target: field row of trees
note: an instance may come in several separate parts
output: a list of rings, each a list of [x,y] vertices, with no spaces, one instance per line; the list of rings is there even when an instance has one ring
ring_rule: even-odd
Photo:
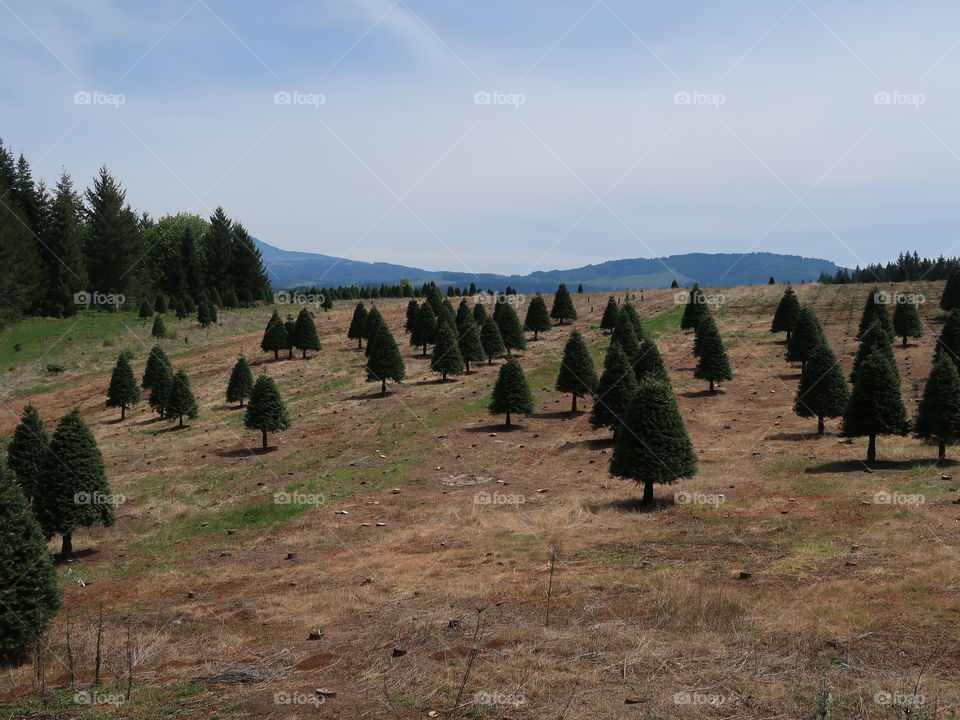
[[[945,280],[960,263],[960,259],[940,256],[936,259],[921,258],[918,253],[902,252],[896,261],[883,264],[878,263],[870,264],[863,268],[857,267],[852,270],[842,268],[832,275],[828,273],[822,273],[817,281],[827,284],[898,282],[937,281]]]

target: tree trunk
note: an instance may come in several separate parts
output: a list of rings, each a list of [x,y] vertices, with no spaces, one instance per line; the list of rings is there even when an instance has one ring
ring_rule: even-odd
[[[262,449],[264,450],[268,449],[268,441],[267,432],[266,430],[262,430]]]
[[[427,343],[424,343],[423,347],[423,351],[422,355],[425,356],[427,356]]]
[[[465,371],[468,375],[470,373],[470,369],[469,365],[470,361],[469,359],[465,359]]]
[[[876,459],[876,434],[870,434],[869,439],[867,457],[867,462],[874,462]]]
[[[488,358],[488,365],[492,365],[492,355],[489,355]]]
[[[359,337],[358,340],[358,344],[357,349],[360,350],[362,349],[362,337]]]
[[[125,418],[125,413],[126,405],[121,405],[121,420],[122,422]]]
[[[293,359],[293,352],[294,348],[293,347],[289,347],[291,348],[288,348],[288,359]]]
[[[653,503],[653,483],[648,481],[649,482],[645,482],[642,503],[645,506],[649,505]]]
[[[536,330],[534,330],[534,338],[533,338],[535,341],[538,340],[538,331]]]
[[[63,557],[67,557],[73,554],[72,543],[72,533],[65,533],[62,537],[62,541],[61,554]]]
[[[945,456],[946,444],[942,440],[939,444],[938,457],[938,462],[942,462],[945,460]]]
[[[386,382],[385,377],[383,380],[382,378],[381,393],[382,395],[386,395],[387,390],[386,386]]]
[[[441,381],[444,382],[445,382],[447,378],[447,374],[446,372],[442,372],[441,375]]]
[[[506,412],[506,420],[505,425],[508,427],[512,426],[511,425],[511,416],[510,412]]]
[[[278,361],[279,359],[278,349],[277,351],[276,349],[274,350],[275,356],[275,361]]]
[[[801,360],[801,371],[802,373],[805,368],[806,359],[802,359],[804,360]]]
[[[240,400],[240,406],[241,408],[244,407],[244,399],[241,395]]]
[[[577,412],[577,397],[576,393],[572,393],[572,399],[571,414],[573,414]]]
[[[302,350],[302,359],[307,359],[307,350],[308,349],[304,348]]]
[[[791,330],[787,330],[786,339],[787,343],[788,341],[788,344],[791,338]]]
[[[711,393],[715,392],[715,387],[714,380],[710,378],[709,383],[709,390]]]
[[[179,415],[179,427],[182,428],[183,426],[183,414]]]
[[[820,436],[824,435],[825,429],[824,417],[822,415],[818,417],[818,427],[817,434]]]

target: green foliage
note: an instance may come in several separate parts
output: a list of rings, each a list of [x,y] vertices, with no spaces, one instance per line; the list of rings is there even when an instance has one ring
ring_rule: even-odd
[[[414,299],[410,299],[407,305],[406,310],[404,327],[404,331],[408,333],[408,334],[412,332],[416,319],[419,308],[418,302]],[[458,319],[459,317],[459,308],[458,310]]]
[[[155,379],[161,365],[170,368],[170,361],[161,346],[155,345],[151,350],[148,356],[144,373],[141,384],[144,389],[148,389],[154,386]]]
[[[861,339],[866,331],[874,321],[878,321],[887,334],[893,337],[893,326],[884,301],[882,301],[881,295],[875,285],[871,290],[866,299],[856,338]]]
[[[42,481],[42,474],[49,449],[50,439],[36,409],[28,404],[23,410],[22,415],[7,449],[7,460],[9,467],[14,473],[27,499],[31,500],[35,497],[37,485]]]
[[[167,311],[167,303],[165,298],[162,293],[158,293],[155,298],[154,303],[154,309],[156,313],[161,314],[165,314]]]
[[[457,338],[457,333],[445,317],[437,332],[436,340],[430,362],[431,370],[441,374],[441,379],[446,380],[448,375],[456,375],[464,372],[464,363]]]
[[[579,331],[573,330],[565,346],[555,387],[560,392],[573,394],[572,412],[576,412],[576,397],[592,394],[596,389],[598,381],[589,349]]]
[[[810,352],[802,373],[795,399],[794,412],[800,417],[817,417],[819,422],[818,431],[822,433],[822,419],[839,417],[845,412],[849,399],[849,391],[840,365],[827,343],[822,343]]]
[[[903,345],[907,345],[907,338],[909,337],[917,339],[923,336],[923,328],[916,303],[908,301],[909,298],[902,297],[897,299],[892,321],[895,334],[903,339]]]
[[[960,376],[955,365],[945,356],[941,356],[934,364],[927,380],[914,424],[914,431],[919,438],[944,445],[954,445],[960,438]]]
[[[577,319],[577,314],[572,299],[568,290],[564,283],[560,283],[558,288],[554,296],[553,305],[550,312],[550,317],[558,321],[562,324],[566,321],[571,321]]]
[[[669,383],[669,376],[665,367],[662,357],[656,344],[653,340],[649,338],[640,343],[637,351],[631,362],[637,382],[649,377]]]
[[[781,298],[774,315],[771,326],[771,332],[787,332],[789,337],[799,317],[801,307],[798,299],[792,287],[788,287]]]
[[[895,365],[882,349],[874,349],[863,362],[857,374],[843,420],[842,432],[847,437],[886,435],[884,434],[905,435],[909,429],[906,411],[901,397],[899,379]]]
[[[613,331],[619,316],[619,308],[612,294],[609,298],[600,322],[600,329],[607,331]]]
[[[477,302],[473,308],[473,313],[474,319],[478,327],[482,328],[487,318],[487,314],[483,303]]]
[[[590,423],[593,428],[607,427],[613,429],[615,437],[618,428],[638,388],[638,384],[629,360],[617,342],[612,341],[604,359],[604,369],[597,386],[596,397],[590,416]]]
[[[498,325],[493,317],[486,317],[480,331],[480,338],[484,353],[488,359],[488,363],[492,364],[493,358],[500,358],[507,354],[507,350],[501,335]]]
[[[145,297],[141,302],[138,313],[138,317],[142,319],[147,319],[152,317],[154,313],[154,310],[149,301]]]
[[[260,345],[261,349],[267,352],[274,351],[275,359],[279,358],[279,351],[288,347],[288,336],[286,328],[277,311],[274,311],[268,322]]]
[[[895,372],[897,367],[891,344],[891,337],[883,329],[879,320],[875,320],[861,335],[860,345],[852,366],[850,382],[855,384],[861,366],[865,359],[875,350],[880,350],[887,356]],[[899,375],[897,371],[897,378],[899,384]]]
[[[476,324],[471,313],[468,311],[462,328],[458,328],[458,340],[460,351],[464,361],[466,371],[470,372],[470,362],[481,362],[486,356],[479,329]]]
[[[711,316],[704,316],[697,328],[700,353],[694,373],[695,378],[709,381],[711,391],[713,391],[715,382],[731,380],[732,376],[729,360],[720,335],[715,323]]]
[[[825,335],[814,310],[810,307],[803,307],[800,312],[787,345],[786,358],[789,362],[805,362],[810,351],[822,344],[826,343]]]
[[[960,305],[951,311],[946,320],[937,341],[934,357],[934,362],[944,355],[948,356],[960,369]]]
[[[534,339],[538,339],[538,333],[542,331],[549,331],[552,327],[552,325],[545,301],[541,295],[537,294],[531,301],[526,314],[524,324],[527,330],[534,332]]]
[[[307,308],[302,308],[299,313],[295,322],[293,343],[295,347],[301,350],[303,358],[307,358],[307,351],[310,350],[318,351],[322,348],[313,318],[310,312]]]
[[[107,395],[106,406],[111,407],[119,407],[121,411],[121,420],[125,418],[126,409],[140,400],[140,392],[128,359],[125,353],[120,353],[112,373]]]
[[[387,379],[400,383],[405,378],[405,368],[404,363],[393,337],[385,323],[381,322],[376,327],[375,334],[368,339],[366,371],[366,381],[381,381],[381,392],[385,395]]]
[[[430,303],[426,301],[419,306],[414,321],[410,339],[410,344],[415,347],[422,347],[424,356],[427,354],[427,345],[434,343],[437,335],[437,319]]]
[[[947,279],[940,302],[940,308],[948,312],[960,307],[960,266],[956,266],[951,272]]]
[[[263,449],[267,448],[267,434],[284,430],[290,428],[290,418],[277,386],[273,379],[263,373],[256,379],[244,418],[244,425],[249,429],[262,431]]]
[[[173,380],[173,371],[171,366],[164,356],[163,362],[158,363],[151,377],[150,394],[148,401],[152,411],[158,413],[162,419],[165,415],[165,407],[168,393]]]
[[[384,319],[376,306],[372,306],[368,312],[364,332],[364,336],[368,341],[368,346],[366,350],[366,355],[370,354],[369,341],[377,334],[377,329],[380,325],[387,326]]]
[[[523,330],[516,312],[511,302],[502,302],[498,304],[496,319],[502,340],[508,351],[519,350],[525,350],[527,346],[527,342]]]
[[[687,301],[681,321],[680,328],[686,330],[695,329],[704,315],[709,314],[709,309],[706,303],[706,299],[698,284],[695,284],[687,296]]]
[[[363,302],[358,302],[355,308],[347,334],[348,339],[356,339],[358,342],[358,349],[362,349],[362,342],[365,337],[367,318],[367,312]]]
[[[633,305],[626,301],[620,310],[621,314],[626,315],[631,324],[638,343],[644,340],[648,336],[644,328],[637,312]]]
[[[254,382],[251,370],[244,356],[240,354],[230,374],[226,391],[226,402],[239,402],[241,408],[245,400],[251,396]]]
[[[154,320],[151,331],[151,336],[158,339],[164,338],[166,334],[166,328],[161,316],[157,315]]]
[[[694,357],[700,357],[703,352],[703,348],[705,340],[710,334],[719,332],[714,318],[711,313],[703,316],[700,322],[697,326],[695,330],[694,342],[692,350]]]
[[[507,360],[500,368],[497,380],[494,386],[488,409],[491,414],[506,414],[506,426],[511,426],[511,414],[523,413],[528,414],[532,412],[534,408],[533,398],[526,380],[525,374],[516,358],[512,356],[508,356]]]
[[[164,399],[163,412],[164,417],[178,419],[179,425],[182,428],[184,416],[194,420],[198,415],[198,406],[188,378],[184,370],[180,369],[174,374]]]

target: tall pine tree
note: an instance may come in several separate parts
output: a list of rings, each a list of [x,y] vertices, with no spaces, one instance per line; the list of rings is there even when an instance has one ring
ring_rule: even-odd
[[[800,417],[808,418],[816,417],[818,421],[817,434],[823,436],[825,429],[824,418],[833,418],[842,416],[846,409],[849,399],[849,392],[840,364],[825,341],[810,352],[802,373],[795,399],[794,412]]]
[[[571,321],[577,319],[577,314],[570,294],[565,284],[561,282],[554,296],[553,305],[550,312],[550,317],[558,321],[562,325],[567,321]]]
[[[579,331],[573,330],[565,346],[555,388],[560,392],[572,394],[571,414],[577,413],[577,398],[595,393],[597,385],[597,378],[590,352]]]
[[[607,427],[612,429],[614,438],[616,438],[619,426],[638,388],[638,384],[629,360],[617,342],[612,342],[605,356],[603,372],[598,382],[595,401],[590,416],[590,423],[593,428]]]
[[[906,411],[901,398],[899,378],[894,364],[884,351],[878,348],[872,351],[863,362],[856,377],[842,424],[843,435],[849,437],[868,436],[867,462],[876,461],[876,436],[881,435],[906,435],[909,429]]]
[[[946,454],[946,445],[956,444],[960,438],[960,376],[955,365],[945,356],[941,356],[934,364],[927,379],[913,429],[919,439],[938,444],[938,461],[944,461]]]

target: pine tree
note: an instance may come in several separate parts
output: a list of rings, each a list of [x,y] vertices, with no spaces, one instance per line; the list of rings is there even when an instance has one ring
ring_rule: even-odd
[[[8,657],[22,652],[27,646],[36,644],[49,628],[52,618],[60,606],[61,595],[56,576],[43,533],[32,512],[27,498],[18,484],[14,473],[0,458],[0,567],[0,604],[3,608],[0,618],[0,654]]]
[[[262,449],[266,450],[268,446],[268,433],[279,432],[290,427],[290,418],[277,386],[273,379],[263,373],[257,379],[253,386],[248,407],[244,419],[244,424],[248,429],[262,431]]]
[[[942,462],[946,455],[946,445],[956,444],[960,438],[960,376],[955,365],[945,356],[941,356],[934,364],[925,385],[924,392],[913,427],[917,437],[926,441],[939,444],[938,461]]]
[[[706,303],[706,299],[698,284],[694,284],[693,288],[687,295],[687,299],[680,325],[681,329],[688,330],[695,329],[702,317],[710,312]]]
[[[138,402],[140,398],[140,392],[127,357],[125,353],[120,353],[112,373],[107,395],[106,407],[119,407],[121,411],[121,421],[125,419],[125,414],[127,407]]]
[[[43,481],[42,474],[49,449],[50,439],[36,409],[31,404],[24,407],[22,415],[7,449],[7,463],[14,473],[27,499],[31,500],[35,497],[37,485]]]
[[[362,343],[365,336],[367,317],[367,312],[363,303],[359,302],[356,306],[348,331],[348,339],[355,339],[358,341],[357,350],[362,349]]]
[[[487,314],[484,306],[482,302],[477,302],[473,308],[473,313],[474,319],[478,327],[482,328],[487,318]]]
[[[199,325],[204,328],[208,327],[213,321],[210,312],[210,306],[208,302],[204,300],[201,300],[198,307],[197,316],[197,320]]]
[[[943,355],[949,357],[960,370],[960,306],[956,306],[949,314],[938,338],[935,350],[934,358],[934,362]]]
[[[700,342],[700,353],[694,374],[695,378],[709,381],[709,392],[715,392],[715,382],[732,380],[732,373],[726,351],[717,327],[710,316],[705,316],[696,330],[701,335]]]
[[[582,283],[578,285],[577,293],[579,294],[583,294],[584,292],[584,288]]]
[[[368,341],[368,345],[365,351],[365,355],[369,356],[370,352],[369,341],[376,335],[377,329],[380,325],[387,326],[384,319],[376,306],[372,306],[368,312],[364,332],[364,336]]]
[[[148,389],[153,387],[160,366],[165,365],[168,369],[170,365],[168,357],[160,345],[154,345],[148,356],[144,373],[141,384],[144,389]]]
[[[902,338],[902,345],[906,348],[908,336],[917,339],[923,336],[923,329],[916,303],[912,302],[908,302],[906,298],[898,298],[893,315],[893,327],[896,335]]]
[[[189,316],[186,306],[182,298],[174,298],[174,311],[176,316],[179,321]]]
[[[879,321],[885,332],[892,337],[894,335],[892,322],[888,313],[885,302],[875,286],[868,295],[866,299],[856,338],[860,339],[875,319]]]
[[[626,315],[632,326],[638,343],[644,340],[648,336],[636,311],[632,304],[625,301],[620,310],[621,314]]]
[[[184,370],[180,369],[173,376],[164,401],[163,415],[168,418],[178,418],[178,427],[184,427],[183,420],[184,416],[194,420],[198,415],[198,407],[188,378]]]
[[[679,289],[679,284],[677,280],[673,279],[670,286],[671,289]]]
[[[90,285],[100,291],[127,294],[136,277],[130,268],[136,268],[142,255],[141,236],[136,217],[126,201],[125,192],[105,168],[101,167],[92,187],[86,191],[87,208],[86,238],[83,244],[86,255],[86,264]]]
[[[519,350],[525,350],[527,346],[527,342],[521,325],[518,316],[511,303],[505,302],[498,307],[499,315],[495,317],[504,344],[508,351]]]
[[[321,347],[315,324],[310,312],[306,308],[302,308],[299,313],[295,322],[294,343],[295,347],[301,350],[303,359],[306,359],[308,350],[320,351]]]
[[[824,419],[843,416],[849,401],[849,392],[840,364],[825,341],[810,352],[802,373],[795,399],[794,412],[800,417],[808,418],[816,417],[818,421],[817,434],[822,436],[825,430]]]
[[[145,297],[141,302],[138,312],[138,317],[141,319],[147,319],[153,317],[154,312],[153,308],[148,300]]]
[[[230,403],[238,401],[241,408],[244,404],[244,400],[250,397],[253,389],[254,382],[251,370],[244,356],[240,354],[231,372],[226,391],[226,401]]]
[[[464,362],[460,350],[456,332],[449,322],[443,321],[438,329],[436,342],[433,349],[430,366],[433,371],[441,374],[441,380],[445,381],[448,375],[455,375],[464,373]]]
[[[219,291],[216,286],[211,288],[210,297],[210,301],[212,306],[214,310],[218,307],[223,307],[223,301]]]
[[[862,333],[858,350],[853,363],[850,378],[850,383],[855,383],[861,366],[864,361],[873,351],[878,349],[882,351],[890,361],[895,371],[899,382],[899,374],[897,370],[896,360],[892,350],[891,337],[883,330],[879,320],[876,320]]]
[[[703,346],[706,338],[712,333],[717,333],[718,329],[715,320],[711,313],[703,316],[695,331],[693,350],[692,350],[694,357],[701,357],[703,350]]]
[[[82,218],[83,210],[80,199],[74,191],[70,175],[63,171],[57,184],[40,237],[41,241],[35,248],[44,271],[43,284],[47,294],[41,308],[45,314],[57,317],[74,315],[77,308],[74,302],[74,294],[83,289],[87,283],[87,274],[83,254],[83,246],[85,229]]]
[[[534,408],[533,399],[523,371],[519,363],[515,357],[509,354],[506,361],[500,368],[498,377],[493,389],[490,403],[488,409],[491,414],[506,414],[505,426],[511,427],[511,414],[523,413],[528,414],[532,412]]]
[[[611,334],[611,344],[615,342],[619,344],[628,358],[634,358],[637,354],[639,350],[639,344],[634,327],[629,314],[618,311],[617,321]]]
[[[669,383],[669,376],[665,367],[662,357],[656,344],[653,340],[648,338],[639,344],[637,352],[631,361],[635,377],[638,382],[649,376]]]
[[[454,328],[456,325],[456,313],[452,305],[448,299],[444,299],[441,304],[441,310],[437,315],[438,329],[442,322],[446,321]]]
[[[366,381],[381,381],[381,394],[386,395],[387,389],[386,385],[387,379],[400,383],[405,377],[405,368],[403,360],[393,337],[385,323],[381,322],[376,327],[375,335],[368,338],[366,373]]]
[[[469,322],[465,322],[465,329],[459,330],[458,340],[461,354],[463,358],[466,372],[470,373],[470,362],[480,362],[487,357],[481,340],[480,331],[473,319],[472,314],[468,313],[467,317]]]
[[[947,279],[940,302],[940,309],[948,312],[956,308],[960,308],[960,265],[954,267]]]
[[[562,324],[569,319],[571,321],[577,319],[577,314],[571,296],[564,283],[560,283],[558,288],[554,296],[553,305],[550,312],[550,317],[558,321]]]
[[[296,326],[294,318],[288,314],[284,322],[284,326],[286,331],[288,356],[287,359],[293,359],[293,353],[295,340]]]
[[[275,356],[275,360],[279,360],[279,351],[288,347],[288,340],[286,328],[277,311],[275,310],[270,318],[268,322],[260,345],[261,349],[268,352],[273,351]]]
[[[612,429],[614,438],[616,438],[619,426],[633,397],[637,390],[638,384],[629,360],[617,342],[612,342],[606,354],[603,372],[598,382],[595,401],[590,417],[590,423],[593,428],[607,427]]]
[[[165,407],[169,390],[173,380],[173,371],[171,366],[164,356],[164,361],[158,363],[151,377],[150,394],[148,399],[148,403],[153,412],[157,412],[162,420],[165,416]]]
[[[154,301],[154,306],[155,312],[162,315],[166,313],[168,309],[165,297],[162,293],[158,293]]]
[[[419,303],[414,299],[410,299],[407,305],[405,318],[404,331],[408,334],[412,332],[416,319],[417,314],[419,310]]]
[[[224,300],[226,308],[230,309],[234,309],[239,307],[239,301],[235,289],[231,287],[227,292]]]
[[[217,306],[213,302],[207,301],[207,313],[211,324],[216,324],[218,321]]]
[[[233,267],[233,229],[231,221],[226,215],[222,207],[217,207],[209,219],[209,226],[204,238],[203,254],[204,262],[204,272],[210,287],[225,290],[232,286],[233,282],[231,275]]]
[[[192,315],[196,313],[198,309],[197,305],[193,298],[190,294],[185,294],[183,297],[183,306],[187,316]]]
[[[571,414],[577,412],[577,397],[589,395],[595,392],[598,381],[589,349],[579,331],[573,330],[565,346],[555,387],[558,392],[571,393],[572,399]]]
[[[152,337],[160,339],[164,338],[166,334],[165,325],[160,315],[157,315],[154,319],[151,331]]]
[[[538,333],[541,331],[549,331],[552,327],[552,325],[545,301],[541,295],[537,294],[532,300],[527,311],[524,324],[527,330],[534,332],[534,340],[538,340]]]
[[[104,469],[102,456],[93,435],[80,416],[79,409],[74,408],[61,419],[52,436],[46,460],[43,481],[38,485],[34,503],[38,521],[46,537],[62,535],[61,554],[66,557],[72,554],[72,536],[77,527],[89,527],[95,524],[111,527],[115,521],[112,497]]]
[[[786,339],[789,342],[793,328],[796,323],[800,313],[801,307],[798,299],[792,287],[788,287],[781,298],[774,315],[771,326],[771,332],[774,333],[786,331]]]
[[[420,305],[413,323],[413,327],[410,338],[410,344],[415,347],[423,346],[423,356],[427,355],[427,346],[435,341],[437,333],[437,319],[429,302],[426,301]]]
[[[612,332],[615,326],[619,316],[619,308],[612,294],[609,298],[600,322],[600,328],[605,331]]]
[[[805,365],[808,353],[816,347],[827,342],[821,325],[813,309],[809,307],[803,307],[799,314],[790,339],[787,345],[786,358],[788,362],[800,362]]]
[[[487,317],[482,325],[480,333],[480,337],[484,352],[488,360],[488,364],[492,364],[493,357],[500,358],[507,354],[507,350],[500,333],[499,327],[493,317]]]
[[[456,313],[456,320],[455,329],[457,330],[458,338],[472,326],[476,325],[475,321],[466,300],[461,300]]]
[[[863,362],[857,374],[842,424],[842,434],[847,437],[867,436],[869,440],[867,456],[867,463],[876,460],[876,435],[906,435],[909,429],[906,411],[901,398],[899,378],[895,366],[881,349],[875,349]]]
[[[631,479],[644,485],[643,504],[648,505],[653,502],[653,485],[658,484],[673,484],[677,479],[693,477],[697,471],[697,458],[672,391],[668,383],[648,378],[640,382],[625,414],[610,461],[610,471],[612,475]]]

